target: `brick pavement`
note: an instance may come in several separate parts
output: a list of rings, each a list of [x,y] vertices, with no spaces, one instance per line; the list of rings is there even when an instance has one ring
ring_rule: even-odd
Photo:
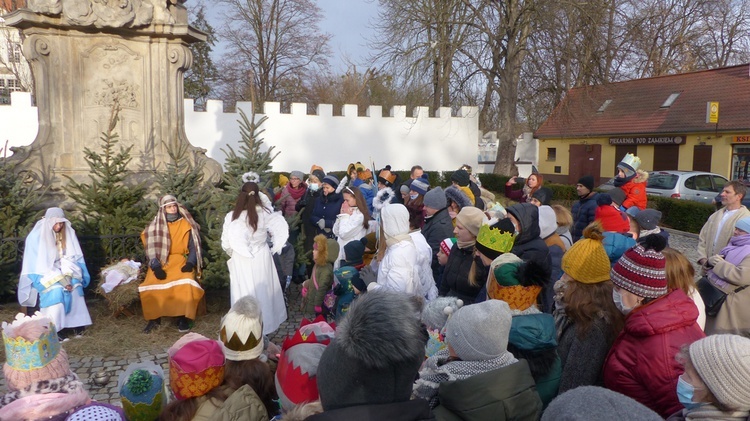
[[[166,348],[161,352],[141,352],[123,356],[101,358],[95,356],[77,357],[71,356],[69,360],[71,369],[76,373],[85,384],[90,396],[97,401],[110,403],[114,405],[121,406],[118,388],[118,377],[129,364],[140,362],[154,362],[158,364],[168,373],[167,353]],[[280,346],[285,337],[294,333],[302,318],[302,314],[299,310],[300,296],[300,287],[293,284],[289,291],[289,302],[288,319],[269,339]],[[683,252],[693,262],[696,258],[696,251],[698,239],[697,235],[670,230],[670,246]],[[104,370],[110,377],[109,381],[105,386],[99,387],[91,381],[94,375]],[[6,391],[4,376],[0,381],[0,390]],[[164,383],[168,385],[168,374]]]

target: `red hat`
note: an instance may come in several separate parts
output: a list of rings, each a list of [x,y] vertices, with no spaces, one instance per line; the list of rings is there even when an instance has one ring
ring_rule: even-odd
[[[629,221],[625,213],[618,210],[610,205],[599,205],[595,211],[595,219],[600,221],[605,232],[610,232],[625,233],[629,231],[630,227]]]
[[[224,378],[224,355],[218,341],[208,339],[198,334],[189,334],[178,340],[169,351],[169,364],[170,386],[175,396],[179,400],[202,396],[221,384]]]
[[[666,259],[661,252],[666,244],[666,240],[659,233],[643,237],[644,243],[638,244],[625,252],[612,268],[610,274],[612,282],[616,285],[640,297],[649,298],[657,298],[667,294],[668,290],[665,267]]]

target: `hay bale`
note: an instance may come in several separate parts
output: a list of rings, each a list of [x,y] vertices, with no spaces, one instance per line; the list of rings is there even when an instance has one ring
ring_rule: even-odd
[[[114,267],[117,263],[103,269],[100,278],[99,283],[94,292],[101,295],[107,299],[109,308],[115,313],[119,312],[124,307],[128,307],[139,300],[138,286],[145,280],[146,270],[144,267],[139,271],[136,279],[127,283],[118,285],[108,294],[102,289],[102,285],[106,282],[105,275],[107,269]]]

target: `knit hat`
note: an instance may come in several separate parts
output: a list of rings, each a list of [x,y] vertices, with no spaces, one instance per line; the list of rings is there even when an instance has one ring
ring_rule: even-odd
[[[122,406],[128,420],[137,421],[152,421],[158,418],[166,401],[164,387],[164,375],[161,367],[152,362],[131,363],[119,376],[118,383]]]
[[[543,414],[541,421],[586,421],[591,420],[593,414],[606,414],[606,418],[613,421],[628,421],[632,420],[647,421],[663,421],[662,417],[644,405],[629,397],[602,387],[592,386],[581,386],[574,389],[569,390],[557,396],[549,405]]]
[[[733,410],[745,411],[750,410],[750,390],[747,386],[750,382],[750,339],[737,335],[725,334],[707,336],[693,343],[689,347],[690,360],[701,378],[711,392],[720,403]]]
[[[282,407],[285,411],[289,411],[297,405],[318,400],[317,371],[319,362],[323,352],[335,335],[335,326],[328,325],[323,316],[319,316],[312,323],[306,319],[301,320],[299,329],[295,331],[294,335],[286,338],[283,343],[274,379],[278,396]]]
[[[532,194],[532,197],[536,199],[543,205],[549,205],[551,200],[553,196],[553,192],[549,188],[541,187]]]
[[[344,252],[345,258],[341,266],[355,266],[359,265],[363,263],[363,256],[365,252],[365,243],[360,240],[355,240],[347,243],[344,247]]]
[[[399,187],[399,190],[401,194],[405,194],[409,193],[410,189],[409,185],[403,184]]]
[[[451,177],[451,181],[455,181],[459,186],[468,186],[470,183],[470,178],[469,174],[466,170],[462,169],[460,169],[452,173]]]
[[[64,421],[106,421],[139,420],[136,418],[127,418],[123,410],[113,405],[107,403],[91,401],[91,402],[78,408],[67,417]]]
[[[562,270],[576,281],[586,284],[592,284],[606,281],[610,279],[610,264],[608,256],[602,244],[603,236],[601,222],[595,221],[585,228],[583,232],[583,237],[572,245],[570,249],[563,255],[561,266]]]
[[[482,224],[487,223],[487,216],[479,209],[472,206],[468,206],[461,209],[456,218],[457,223],[461,223],[462,226],[469,231],[472,235],[476,237]]]
[[[640,243],[625,252],[612,268],[610,276],[614,284],[640,297],[649,298],[657,298],[668,293],[665,266],[666,259],[661,252],[666,247],[666,238],[656,233],[639,239]]]
[[[414,191],[424,196],[429,189],[429,181],[426,177],[422,177],[412,181],[410,188]]]
[[[441,251],[447,256],[449,256],[451,251],[452,247],[456,244],[457,240],[456,238],[447,238],[442,241],[441,241],[439,246]]]
[[[448,202],[455,203],[459,206],[459,210],[465,207],[473,206],[473,204],[468,196],[462,191],[454,186],[449,186],[444,190],[444,194],[447,200],[446,207]]]
[[[338,187],[339,183],[339,181],[334,175],[330,174],[328,174],[321,180],[323,184],[324,183],[327,184],[334,188],[334,189]]]
[[[746,218],[739,219],[735,224],[735,228],[739,229],[745,232],[750,233],[750,217],[744,217]]]
[[[445,330],[445,325],[449,317],[456,311],[463,306],[463,301],[455,297],[439,297],[427,303],[422,311],[421,318],[428,332],[429,338],[425,348],[425,356],[429,357],[441,350],[447,347],[444,334]]]
[[[545,239],[554,233],[555,233],[558,227],[557,224],[556,215],[554,210],[551,206],[545,205],[539,206],[538,215],[538,219],[540,231],[540,238]]]
[[[622,205],[626,198],[626,193],[622,189],[618,187],[619,188],[614,188],[610,190],[607,192],[613,202],[618,205]]]
[[[533,305],[537,304],[538,296],[543,287],[550,277],[550,271],[548,267],[536,261],[532,260],[525,262],[513,254],[507,253],[493,260],[490,266],[490,270],[493,276],[487,281],[487,295],[489,299],[501,300],[507,303],[511,310],[524,311]]]
[[[421,309],[417,301],[405,294],[376,289],[365,294],[353,302],[348,312],[336,328],[336,337],[322,354],[317,371],[318,388],[322,405],[325,411],[341,408],[372,404],[379,404],[409,401],[414,380],[424,359],[424,346],[427,341],[427,333],[419,318]]]
[[[587,188],[589,191],[593,191],[594,187],[594,177],[591,175],[587,175],[582,177],[578,180],[577,184],[580,184]]]
[[[10,391],[15,391],[23,389],[37,382],[59,378],[73,374],[69,366],[67,354],[58,341],[57,331],[53,322],[48,318],[37,312],[34,316],[29,317],[22,313],[18,313],[12,323],[3,322],[2,325],[6,359],[3,370],[7,386]]]
[[[361,293],[363,293],[367,291],[367,285],[363,279],[359,276],[359,271],[356,271],[356,276],[352,276],[351,279],[351,285],[355,288]]]
[[[191,332],[183,336],[168,350],[169,364],[170,386],[176,399],[181,400],[204,395],[222,383],[224,378],[224,364],[225,358],[221,346],[218,341],[212,340],[196,333]]]
[[[371,253],[372,252],[376,251],[377,247],[377,235],[375,232],[371,232],[361,239],[365,244],[366,249],[369,249]]]
[[[288,184],[289,180],[289,178],[283,174],[279,174],[279,186],[282,187],[286,186]]]
[[[662,213],[656,209],[652,209],[648,208],[640,211],[634,218],[640,227],[645,230],[652,230],[656,228],[662,217]]]
[[[433,209],[439,210],[444,208],[447,206],[447,202],[445,193],[441,187],[438,186],[424,193],[423,204],[424,206]]]
[[[515,238],[514,236],[515,228],[512,222],[507,218],[499,221],[492,225],[484,224],[481,226],[478,232],[475,246],[477,250],[490,259],[494,259],[501,254],[509,252],[513,247]]]
[[[499,300],[488,300],[483,302],[459,308],[446,322],[446,341],[460,359],[464,361],[482,361],[497,358],[507,353],[508,337],[512,318],[508,304]]]
[[[255,298],[248,295],[237,300],[227,314],[223,317],[219,336],[223,352],[227,359],[235,361],[251,360],[259,357],[264,350],[263,335],[263,325],[260,306]]]
[[[301,180],[305,179],[304,178],[304,174],[300,171],[296,170],[290,172],[290,178],[294,178],[295,177]]]

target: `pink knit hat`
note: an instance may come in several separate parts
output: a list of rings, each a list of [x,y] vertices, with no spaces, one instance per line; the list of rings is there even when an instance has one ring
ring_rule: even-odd
[[[12,323],[3,322],[2,326],[5,349],[6,361],[3,367],[3,371],[9,390],[14,391],[23,389],[36,382],[64,377],[72,374],[69,366],[67,354],[58,342],[57,331],[51,320],[38,313],[30,317],[19,312]]]

